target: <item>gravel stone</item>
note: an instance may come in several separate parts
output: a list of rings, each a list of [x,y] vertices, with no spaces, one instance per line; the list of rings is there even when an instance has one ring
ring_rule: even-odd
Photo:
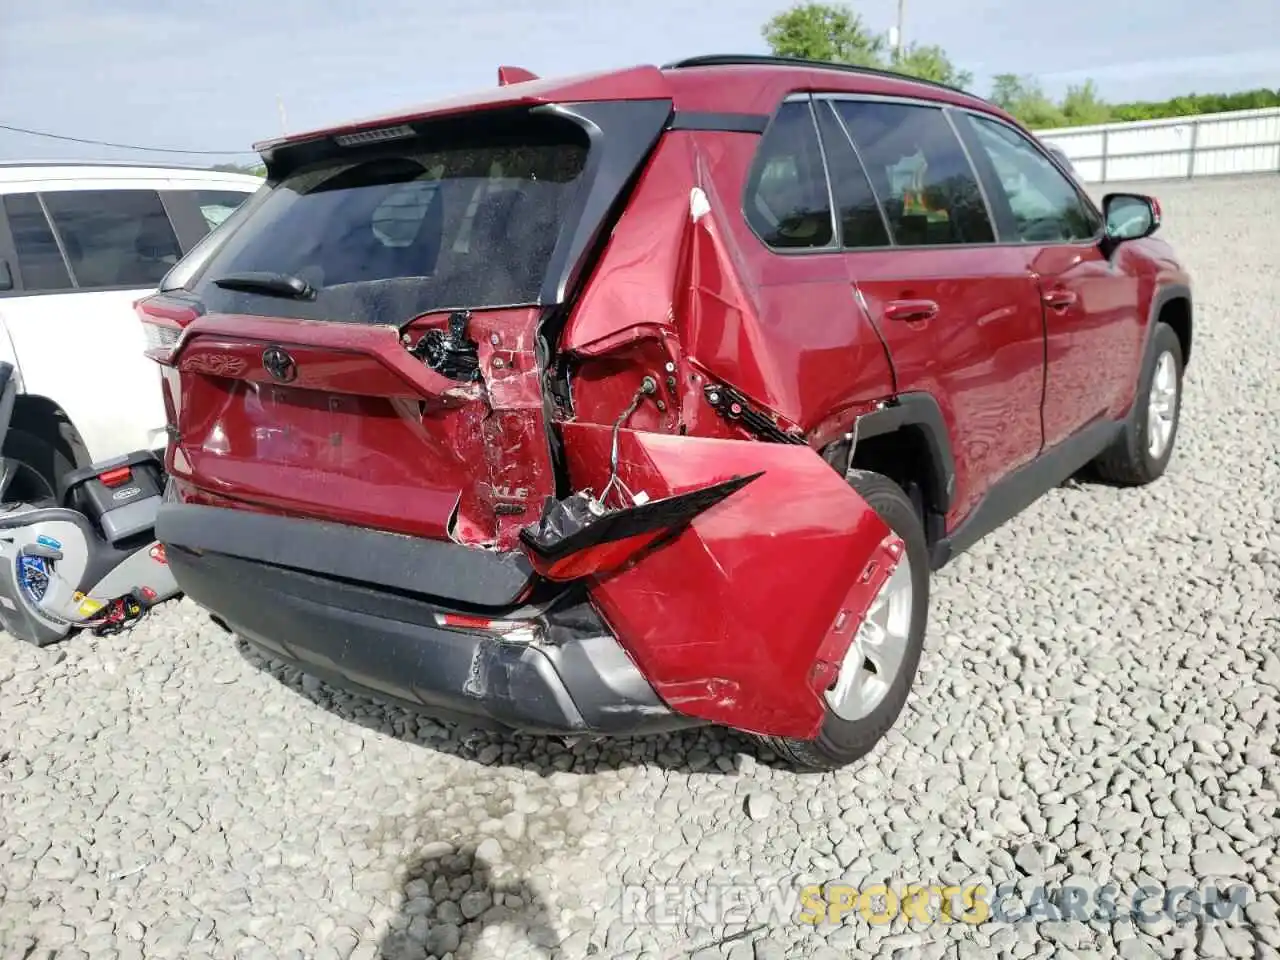
[[[1244,859],[1233,853],[1212,851],[1193,855],[1193,862],[1196,872],[1204,877],[1214,877],[1243,878],[1249,874],[1250,868]]]
[[[482,862],[495,863],[501,859],[503,853],[501,844],[495,838],[489,837],[482,841],[476,849],[476,858]]]
[[[770,794],[761,792],[752,792],[747,799],[747,814],[754,821],[761,821],[769,818],[774,808],[775,800]]]
[[[1045,867],[1043,859],[1033,844],[1025,844],[1019,847],[1014,857],[1014,863],[1029,877],[1039,877],[1044,873]]]
[[[439,957],[458,949],[461,942],[461,932],[457,925],[450,923],[444,923],[431,928],[428,934],[426,947],[426,951]]]
[[[1280,885],[1280,653],[1280,431],[1280,328],[1273,224],[1280,221],[1280,178],[1226,178],[1118,186],[1157,194],[1169,238],[1193,275],[1197,326],[1177,449],[1165,478],[1145,488],[1119,490],[1087,481],[1064,484],[937,573],[921,674],[898,724],[863,762],[824,776],[793,773],[754,740],[713,730],[596,742],[473,731],[340,691],[265,657],[221,631],[190,600],[171,601],[116,637],[77,636],[44,651],[0,639],[0,955],[111,958],[421,958],[680,958],[744,929],[668,902],[675,921],[640,923],[627,915],[627,892],[710,879],[752,892],[751,910],[808,882],[961,884],[1015,881],[1021,891],[1118,883],[1122,901],[1141,885],[1244,884],[1250,906],[1210,928],[1158,918],[1095,924],[1053,912],[1034,923],[869,927],[857,915],[830,929],[779,923],[716,950],[721,957],[790,960],[828,956],[915,959],[1278,957],[1276,898]]]

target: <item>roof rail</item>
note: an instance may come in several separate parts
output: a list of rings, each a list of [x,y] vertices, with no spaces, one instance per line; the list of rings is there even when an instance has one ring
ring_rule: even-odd
[[[217,171],[208,166],[160,161],[156,162],[113,160],[0,160],[0,168],[37,167],[112,167],[186,170],[198,172],[217,172],[234,173],[234,171]]]
[[[984,99],[970,92],[954,86],[889,70],[814,59],[754,54],[714,54],[691,57],[663,65],[662,70],[699,67],[747,65],[766,66],[786,66],[833,70],[911,82],[965,95],[980,100]]]

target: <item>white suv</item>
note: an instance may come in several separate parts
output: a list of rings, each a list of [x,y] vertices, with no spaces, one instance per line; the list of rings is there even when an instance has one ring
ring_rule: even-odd
[[[60,494],[58,478],[73,467],[141,449],[161,450],[167,443],[158,367],[144,356],[146,337],[131,305],[152,290],[179,259],[264,183],[254,176],[208,170],[101,163],[83,164],[0,163],[0,360],[13,364],[20,389],[2,455],[21,465],[3,499],[29,499]]]

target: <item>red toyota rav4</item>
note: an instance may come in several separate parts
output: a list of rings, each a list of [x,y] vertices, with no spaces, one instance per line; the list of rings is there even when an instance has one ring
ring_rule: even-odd
[[[1082,467],[1121,484],[1147,483],[1163,473],[1173,447],[1193,322],[1188,278],[1156,231],[1160,208],[1146,196],[1113,193],[1098,208],[1046,148],[993,105],[956,90],[866,69],[763,57],[719,56],[551,81],[503,67],[496,88],[448,102],[260,145],[270,182],[184,260],[139,310],[164,373],[172,486],[157,529],[181,588],[238,635],[311,673],[428,711],[537,732],[631,734],[710,722],[760,735],[799,765],[834,768],[864,755],[897,719],[917,670],[927,618],[930,573]]]

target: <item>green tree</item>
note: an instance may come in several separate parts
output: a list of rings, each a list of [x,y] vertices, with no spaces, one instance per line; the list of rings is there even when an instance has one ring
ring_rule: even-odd
[[[892,62],[892,69],[905,74],[963,89],[967,89],[973,82],[973,76],[970,72],[959,69],[947,56],[941,46],[912,44],[899,54],[895,53]]]
[[[896,71],[908,75],[963,88],[972,83],[972,74],[957,68],[939,45],[912,45],[902,51],[890,51],[887,36],[870,31],[859,16],[850,6],[815,2],[797,4],[773,17],[761,31],[774,55],[820,60]]]
[[[1022,78],[1014,74],[997,74],[993,79],[993,88],[988,100],[1008,112],[1012,113],[1015,106],[1025,97],[1025,90]]]
[[[867,30],[859,16],[848,6],[820,3],[800,3],[770,19],[761,31],[774,55],[823,60],[862,66],[878,67],[883,65],[883,56],[886,44],[884,38]]]
[[[995,76],[990,100],[1030,128],[1047,129],[1066,125],[1064,113],[1043,90],[1038,81],[1031,77],[1003,74]]]
[[[1061,106],[1061,111],[1068,125],[1090,125],[1106,123],[1112,119],[1113,108],[1101,100],[1098,95],[1093,80],[1088,80],[1081,86],[1070,86]]]

